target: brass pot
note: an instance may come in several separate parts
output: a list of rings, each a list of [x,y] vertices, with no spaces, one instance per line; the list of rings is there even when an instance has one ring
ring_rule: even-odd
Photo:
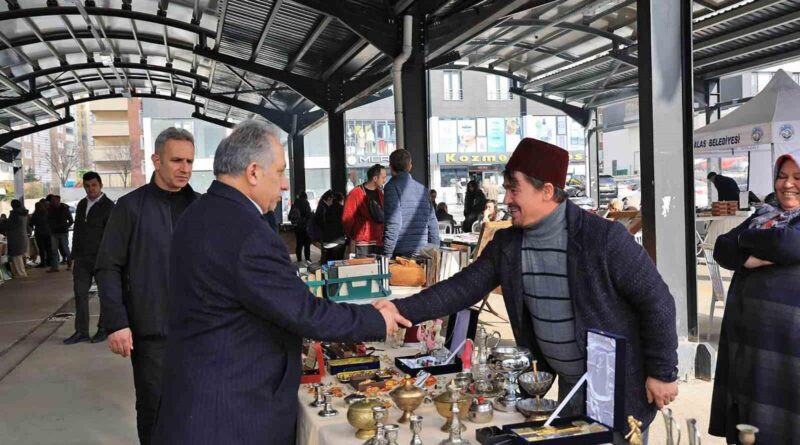
[[[447,419],[444,425],[440,429],[444,432],[449,432],[452,422],[452,407],[453,399],[452,399],[449,391],[446,390],[434,398],[434,403],[436,407],[438,414]],[[470,401],[469,397],[462,393],[460,393],[460,397],[457,402],[459,410],[459,419],[463,420],[467,419]],[[467,429],[462,422],[461,425],[461,430],[463,431]]]
[[[384,406],[380,400],[373,398],[369,398],[362,401],[357,402],[350,405],[347,414],[347,419],[351,426],[355,427],[358,431],[355,433],[355,437],[362,440],[366,440],[375,436],[376,432],[376,427],[372,409],[375,406]]]
[[[398,423],[408,423],[411,416],[414,415],[413,411],[417,409],[421,404],[425,396],[425,391],[418,387],[414,386],[409,376],[407,376],[405,380],[405,384],[394,389],[390,394],[394,402],[399,409],[403,411],[403,415],[398,419]]]

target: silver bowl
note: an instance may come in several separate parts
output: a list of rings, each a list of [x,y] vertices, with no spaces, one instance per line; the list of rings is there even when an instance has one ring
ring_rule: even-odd
[[[540,399],[534,398],[532,399],[527,399],[521,400],[516,403],[516,409],[527,418],[532,421],[542,420],[546,420],[558,406],[556,401],[548,399]]]
[[[544,396],[551,388],[554,382],[554,375],[550,373],[542,371],[535,373],[533,371],[524,373],[518,377],[518,382],[525,392],[532,396]]]
[[[489,358],[489,364],[491,368],[497,371],[509,372],[522,371],[530,366],[531,354],[529,349],[521,347],[496,347],[491,349],[491,354]]]

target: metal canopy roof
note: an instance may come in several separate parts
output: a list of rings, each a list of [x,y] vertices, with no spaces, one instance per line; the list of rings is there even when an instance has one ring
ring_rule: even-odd
[[[131,96],[163,98],[195,105],[196,117],[229,126],[250,116],[270,120],[288,132],[305,130],[324,119],[326,112],[340,111],[389,95],[391,57],[400,52],[400,16],[409,10],[422,19],[415,23],[425,29],[425,63],[428,68],[471,69],[510,77],[519,83],[516,92],[579,116],[585,109],[630,98],[637,94],[636,0],[139,0],[7,0],[0,4],[0,141],[69,121],[68,106],[101,98]],[[800,57],[800,0],[695,0],[695,72],[698,79],[712,78]]]
[[[544,5],[514,14],[495,23],[457,48],[460,60],[439,66],[443,68],[476,70],[505,76],[517,81],[520,87],[511,91],[580,115],[580,110],[620,101],[636,96],[638,83],[637,56],[636,0],[556,0]],[[696,82],[800,58],[800,0],[695,0],[694,5],[694,66]]]
[[[69,106],[109,97],[152,97],[180,101],[196,106],[195,117],[230,126],[244,118],[259,117],[273,122],[288,132],[307,130],[331,111],[339,112],[387,95],[392,57],[400,53],[399,15],[412,11],[431,32],[426,46],[429,58],[448,57],[453,45],[507,15],[550,0],[434,0],[152,0],[7,0],[0,5],[0,132],[1,141],[70,121]]]
[[[293,115],[297,115],[300,128],[320,120],[326,111],[340,108],[363,86],[357,82],[387,68],[391,62],[390,54],[397,50],[393,28],[385,28],[389,11],[368,1],[263,0],[6,0],[0,7],[0,130],[10,131],[11,127],[42,125],[54,120],[67,122],[69,105],[104,98],[130,96],[166,98],[195,105],[195,116],[228,126],[247,118],[258,117],[271,121],[290,132]]]

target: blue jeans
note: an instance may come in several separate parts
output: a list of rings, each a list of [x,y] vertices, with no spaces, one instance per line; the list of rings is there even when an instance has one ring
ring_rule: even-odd
[[[68,233],[55,233],[51,235],[52,250],[53,254],[52,262],[56,265],[61,261],[66,261],[70,256],[70,251],[68,239]],[[61,256],[59,261],[59,252]]]

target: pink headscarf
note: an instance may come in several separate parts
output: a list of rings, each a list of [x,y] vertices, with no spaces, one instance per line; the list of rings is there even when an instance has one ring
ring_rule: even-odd
[[[792,210],[784,210],[780,205],[774,206],[768,203],[764,203],[756,212],[749,225],[750,229],[765,229],[785,227],[794,219],[800,215],[800,208]],[[797,160],[800,159],[800,149],[781,155],[776,161],[774,171],[774,181],[776,182],[782,166],[785,161],[791,160],[800,165]]]

